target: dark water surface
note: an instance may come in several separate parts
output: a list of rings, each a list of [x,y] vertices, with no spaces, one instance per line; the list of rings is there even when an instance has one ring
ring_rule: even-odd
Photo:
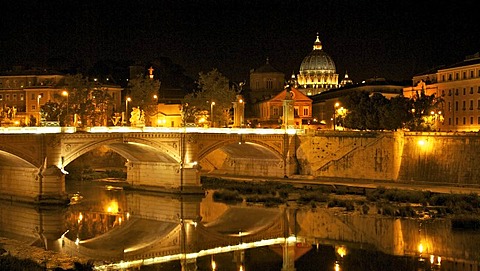
[[[66,207],[41,207],[9,202],[0,202],[0,235],[70,255],[86,257],[95,261],[96,268],[100,270],[213,270],[221,270],[304,271],[343,270],[347,271],[388,270],[396,271],[439,270],[479,270],[480,248],[480,233],[476,231],[453,231],[449,219],[402,219],[378,216],[374,211],[367,215],[336,209],[284,206],[269,208],[244,204],[229,205],[212,201],[212,191],[207,191],[206,195],[186,196],[125,190],[118,182],[85,182],[67,182],[68,193],[73,196],[79,192],[78,201]]]

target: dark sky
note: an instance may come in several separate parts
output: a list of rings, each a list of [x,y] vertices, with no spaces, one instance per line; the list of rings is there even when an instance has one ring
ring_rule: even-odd
[[[328,0],[280,1],[194,0],[186,1],[152,0],[146,1],[32,0],[2,1],[1,16],[0,64],[3,68],[18,64],[43,63],[51,57],[64,57],[83,65],[90,64],[103,59],[151,61],[164,55],[185,68],[188,74],[195,76],[201,71],[208,71],[215,67],[232,81],[247,80],[250,69],[263,65],[268,56],[272,65],[289,75],[297,74],[302,60],[312,49],[317,31],[324,49],[333,59],[341,79],[345,72],[356,82],[376,76],[394,80],[411,79],[413,74],[425,71],[436,66],[461,61],[466,56],[480,51],[480,19],[476,13],[475,1],[453,2],[414,1]]]

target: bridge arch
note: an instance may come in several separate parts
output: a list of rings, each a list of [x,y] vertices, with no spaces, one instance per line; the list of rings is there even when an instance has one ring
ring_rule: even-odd
[[[33,168],[38,168],[33,164],[29,161],[25,159],[21,156],[21,154],[16,153],[13,150],[9,151],[0,150],[0,167],[12,167]]]
[[[246,156],[272,159],[283,159],[283,154],[276,149],[269,145],[261,141],[248,139],[239,141],[238,139],[233,140],[229,140],[219,141],[202,150],[197,157],[199,161],[215,151],[220,150],[225,152],[236,157],[248,157]]]
[[[175,153],[173,148],[165,143],[159,143],[141,138],[131,137],[133,138],[119,138],[107,139],[99,141],[91,141],[73,150],[67,150],[63,157],[63,166],[67,165],[82,155],[83,155],[102,146],[106,146],[123,157],[131,161],[138,162],[150,162],[173,163],[177,163],[180,161],[180,157]]]
[[[244,176],[256,176],[283,177],[285,174],[285,162],[284,155],[281,153],[282,149],[253,139],[240,140],[236,139],[230,140],[218,141],[201,150],[198,156],[198,161],[202,172],[210,174],[228,174]]]

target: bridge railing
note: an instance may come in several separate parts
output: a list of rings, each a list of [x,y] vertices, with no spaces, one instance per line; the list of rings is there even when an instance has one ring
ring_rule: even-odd
[[[136,132],[159,133],[210,133],[233,134],[303,134],[304,130],[302,129],[270,129],[248,128],[210,128],[188,127],[140,127],[118,126],[97,126],[93,127],[82,128],[72,127],[0,127],[0,134],[18,134],[22,133],[27,134],[61,133],[74,133],[78,132],[95,133],[131,133]]]

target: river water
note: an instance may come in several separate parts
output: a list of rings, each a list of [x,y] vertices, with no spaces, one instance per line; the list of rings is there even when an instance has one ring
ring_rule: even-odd
[[[183,196],[124,189],[121,182],[76,181],[67,183],[67,191],[75,200],[67,207],[42,207],[1,201],[0,236],[19,240],[51,250],[94,260],[96,269],[103,270],[246,270],[278,271],[341,270],[349,271],[386,270],[396,271],[439,270],[479,270],[480,248],[480,233],[475,231],[453,231],[449,219],[403,219],[346,211],[340,208],[315,208],[290,204],[277,207],[266,207],[243,203],[228,204],[212,201],[212,191],[206,191],[205,195]]]

